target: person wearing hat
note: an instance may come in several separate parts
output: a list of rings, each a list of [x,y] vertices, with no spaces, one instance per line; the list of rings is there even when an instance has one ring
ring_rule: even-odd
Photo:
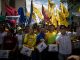
[[[69,34],[66,30],[66,27],[63,25],[60,26],[60,31],[57,36],[56,39],[56,41],[59,46],[59,56],[58,54],[59,60],[66,60],[68,56],[72,53],[72,48],[70,36],[70,32]]]
[[[22,29],[23,28],[19,27],[17,29],[17,34],[16,34],[18,41],[18,48],[20,49],[22,46],[22,42],[23,38]]]
[[[17,32],[16,36],[18,40],[18,59],[21,60],[22,60],[22,56],[20,52],[23,45],[23,37],[24,37],[22,28],[19,26],[17,28]]]

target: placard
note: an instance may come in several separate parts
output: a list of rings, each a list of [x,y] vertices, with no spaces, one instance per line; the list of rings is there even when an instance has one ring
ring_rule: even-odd
[[[41,52],[48,47],[47,46],[44,42],[41,42],[37,47],[37,48],[39,51],[40,52]]]
[[[22,51],[21,49],[21,54],[28,56],[31,56],[32,51],[33,50],[27,47],[23,46]]]
[[[0,58],[8,58],[10,50],[0,50]]]
[[[50,52],[55,52],[56,51],[57,53],[58,49],[58,45],[56,44],[50,44],[48,50]]]

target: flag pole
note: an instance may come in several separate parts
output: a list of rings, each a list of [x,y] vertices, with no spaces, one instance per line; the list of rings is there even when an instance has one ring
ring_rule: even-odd
[[[29,26],[30,24],[32,19],[33,9],[33,0],[31,0],[31,4],[30,15],[28,23]]]

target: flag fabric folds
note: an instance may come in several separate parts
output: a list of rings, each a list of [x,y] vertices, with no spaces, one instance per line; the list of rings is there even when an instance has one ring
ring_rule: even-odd
[[[69,14],[68,9],[65,7],[63,3],[61,3],[60,6],[61,13],[65,19],[67,16],[68,18]]]
[[[27,12],[26,16],[28,16],[29,17],[28,24],[30,24],[32,19],[35,20],[35,23],[37,21],[37,17],[39,17],[39,19],[43,20],[45,23],[48,23],[48,24],[53,24],[54,26],[57,27],[58,25],[65,25],[65,26],[68,26],[70,24],[68,23],[67,19],[69,15],[69,12],[68,9],[64,6],[64,4],[62,3],[60,4],[60,9],[58,10],[56,9],[56,12],[54,12],[55,11],[55,7],[56,7],[55,3],[50,0],[48,0],[48,9],[47,9],[42,5],[42,14],[39,9],[34,6],[33,4],[33,0],[31,0],[31,9],[30,9],[30,13]],[[38,16],[36,17],[36,16]],[[56,13],[56,14],[55,14]]]
[[[43,5],[42,6],[42,13],[44,17],[44,21],[46,22],[50,21],[51,16],[50,18],[49,16],[49,12],[45,9]]]
[[[65,25],[67,27],[69,24],[67,20],[65,19],[67,18],[63,18],[60,14],[62,13],[60,11],[56,10],[56,15],[57,13],[56,18],[57,22],[58,20],[58,25]]]
[[[25,24],[26,20],[24,14],[23,8],[21,6],[18,10],[18,14],[20,15],[19,22],[21,24]]]
[[[55,4],[50,1],[52,0],[48,0],[48,11],[52,13],[55,6]]]
[[[18,15],[18,13],[16,9],[6,4],[5,3],[5,8],[7,16],[14,16]]]
[[[43,16],[39,10],[39,9],[33,6],[33,10],[35,14],[36,13],[40,19],[43,19]]]
[[[55,6],[55,2],[54,4],[51,0],[48,0],[48,10],[50,14],[51,20],[50,18],[51,24],[53,24],[56,28],[57,26],[57,22],[54,10]]]
[[[51,20],[50,20],[52,24],[56,27],[57,27],[58,23],[57,25],[57,20],[55,15],[54,14],[53,12],[52,15]]]

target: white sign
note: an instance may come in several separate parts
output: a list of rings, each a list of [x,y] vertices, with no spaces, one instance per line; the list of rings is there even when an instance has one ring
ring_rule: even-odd
[[[41,42],[37,47],[37,48],[39,51],[40,52],[41,52],[48,47],[47,46],[44,42]]]
[[[21,49],[21,54],[28,56],[31,56],[32,51],[33,50],[27,47],[23,46],[22,51]]]
[[[11,50],[0,50],[0,58],[8,58],[9,54],[9,51]]]
[[[58,49],[58,45],[56,44],[50,44],[48,50],[50,52],[55,52],[56,51],[57,53]]]

